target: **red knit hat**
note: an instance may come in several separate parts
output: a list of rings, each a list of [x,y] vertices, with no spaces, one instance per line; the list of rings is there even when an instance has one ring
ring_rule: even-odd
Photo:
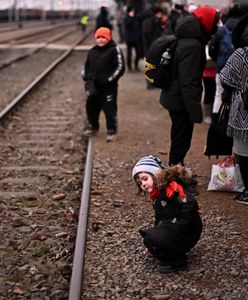
[[[95,38],[99,38],[97,37],[101,36],[105,38],[109,41],[111,41],[112,37],[111,36],[111,32],[109,28],[105,27],[101,27],[97,29],[95,33]]]
[[[201,25],[210,33],[215,24],[214,24],[217,12],[218,11],[214,8],[209,6],[204,6],[193,10],[192,14],[195,15]]]

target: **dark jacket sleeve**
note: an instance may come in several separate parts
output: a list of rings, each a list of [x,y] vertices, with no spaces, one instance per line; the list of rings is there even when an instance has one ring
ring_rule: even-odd
[[[99,84],[104,85],[113,83],[117,83],[120,77],[124,74],[125,68],[124,59],[123,54],[121,50],[118,46],[114,47],[113,46],[113,50],[111,53],[113,69],[112,67],[110,73],[109,70],[111,68],[106,68],[106,73],[100,72],[96,74],[96,82],[101,83]]]
[[[186,226],[191,225],[193,221],[197,214],[199,214],[198,209],[199,211],[198,203],[194,200],[192,195],[187,195],[187,202],[185,203],[179,203],[179,204],[181,207],[180,213],[177,220],[177,224],[179,225]],[[178,200],[177,200],[177,201],[181,202]]]
[[[224,29],[220,28],[219,29],[212,37],[209,43],[209,48],[208,53],[209,51],[209,56],[211,57],[214,62],[216,62],[218,56],[220,44],[220,42],[223,36],[223,30]]]
[[[201,45],[194,43],[189,44],[180,51],[180,57],[178,57],[178,73],[179,83],[182,99],[186,110],[190,118],[193,123],[202,123],[201,93],[202,95],[202,52]]]
[[[90,50],[86,59],[84,66],[84,75],[83,79],[86,81],[90,80],[94,80],[95,78],[94,72],[90,62],[92,59],[91,60],[92,50]]]

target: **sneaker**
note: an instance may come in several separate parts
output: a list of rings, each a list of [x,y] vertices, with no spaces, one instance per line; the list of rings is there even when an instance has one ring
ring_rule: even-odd
[[[248,190],[244,190],[243,192],[237,195],[234,199],[238,202],[244,204],[248,204]]]
[[[83,136],[91,137],[92,136],[97,134],[98,130],[89,129],[85,129],[83,132]]]
[[[182,271],[187,269],[187,263],[180,265],[176,266],[172,266],[161,263],[161,264],[157,266],[157,270],[161,273],[165,274],[174,273],[178,271]]]
[[[106,138],[106,141],[109,142],[115,142],[117,138],[116,134],[108,134]]]

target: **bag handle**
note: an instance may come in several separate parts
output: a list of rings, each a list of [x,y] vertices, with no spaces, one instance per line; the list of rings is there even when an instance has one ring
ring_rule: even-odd
[[[222,160],[220,161],[218,165],[221,167],[230,167],[231,165],[236,166],[237,164],[236,160],[234,156],[228,156],[226,157]]]

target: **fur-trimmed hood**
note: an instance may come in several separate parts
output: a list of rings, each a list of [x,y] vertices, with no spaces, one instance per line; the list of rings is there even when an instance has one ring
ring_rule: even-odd
[[[183,183],[187,185],[190,184],[193,178],[193,173],[191,170],[191,169],[184,167],[180,165],[174,165],[176,166],[167,167],[159,171],[156,176],[157,180],[158,187],[161,186],[167,185],[174,181],[181,183]]]

